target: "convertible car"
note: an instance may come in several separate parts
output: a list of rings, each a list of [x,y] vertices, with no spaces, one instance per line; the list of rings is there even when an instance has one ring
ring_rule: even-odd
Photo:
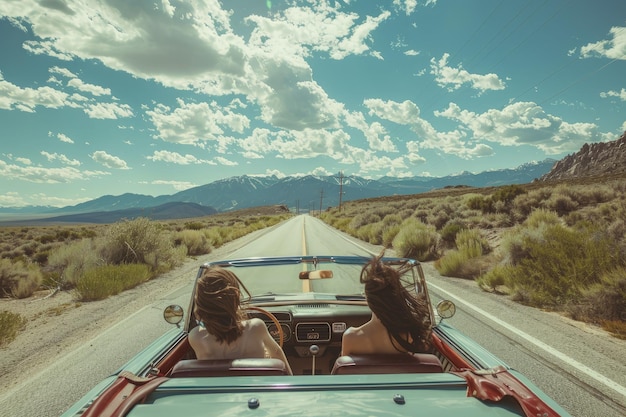
[[[189,345],[187,334],[197,323],[194,316],[193,293],[188,310],[174,304],[165,309],[164,318],[175,326],[115,373],[95,387],[65,413],[63,417],[122,416],[134,417],[263,415],[268,416],[402,416],[524,416],[541,417],[570,416],[567,412],[531,382],[446,322],[455,312],[454,303],[444,300],[433,306],[429,297],[427,282],[419,262],[410,259],[382,258],[389,264],[409,263],[412,267],[403,277],[403,284],[418,297],[425,297],[428,302],[433,326],[433,347],[430,352],[409,354],[341,356],[342,335],[347,328],[365,323],[371,316],[359,279],[361,268],[370,258],[355,256],[296,256],[292,257],[249,258],[207,263],[201,266],[198,274],[211,265],[232,269],[253,295],[244,301],[249,316],[261,318],[284,351],[294,374],[289,375],[282,360],[268,358],[237,358],[226,360],[198,360]]]

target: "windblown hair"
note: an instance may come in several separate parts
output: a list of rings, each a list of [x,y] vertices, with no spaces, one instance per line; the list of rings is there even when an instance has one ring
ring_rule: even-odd
[[[368,304],[372,312],[379,318],[386,329],[393,345],[400,351],[398,344],[406,351],[416,353],[430,351],[432,346],[430,312],[426,299],[422,294],[415,296],[403,285],[401,277],[411,269],[411,265],[407,263],[395,266],[388,265],[382,261],[383,253],[366,263],[361,272],[360,281],[364,286]]]
[[[249,294],[248,290],[233,272],[219,267],[212,267],[206,269],[197,281],[197,286],[194,298],[194,310],[195,318],[200,320],[209,333],[213,335],[218,342],[231,343],[241,336],[243,331],[243,321],[248,317],[240,307],[240,295],[242,289]]]

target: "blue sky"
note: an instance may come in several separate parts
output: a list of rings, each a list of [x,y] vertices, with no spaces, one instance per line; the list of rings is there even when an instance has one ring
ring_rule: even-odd
[[[626,129],[626,3],[622,0],[488,0],[298,1],[242,0],[236,1],[6,0],[0,1],[0,206],[48,205],[67,206],[111,194],[136,193],[161,196],[236,175],[356,175],[368,178],[447,175],[516,167],[527,162],[561,158],[580,149],[583,144],[617,139]]]

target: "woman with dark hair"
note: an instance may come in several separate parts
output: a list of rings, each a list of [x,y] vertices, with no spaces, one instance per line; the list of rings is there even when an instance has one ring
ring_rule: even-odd
[[[431,323],[429,317],[429,311],[425,297],[412,295],[402,283],[401,277],[410,270],[410,265],[406,264],[395,267],[382,262],[383,253],[375,257],[363,267],[359,281],[363,284],[368,305],[372,313],[371,319],[361,326],[348,328],[343,334],[342,345],[342,355],[396,353],[404,353],[408,352],[417,353],[429,352],[431,348]]]
[[[293,374],[283,351],[269,333],[263,321],[257,318],[248,319],[240,304],[241,288],[249,295],[247,288],[241,282],[236,275],[229,270],[217,267],[212,267],[206,269],[198,279],[194,302],[194,315],[199,324],[189,332],[189,343],[195,352],[198,359],[226,359],[271,357],[280,359],[284,361],[289,373]]]

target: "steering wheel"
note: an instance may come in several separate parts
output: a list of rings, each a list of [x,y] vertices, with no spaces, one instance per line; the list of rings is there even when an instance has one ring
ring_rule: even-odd
[[[259,312],[268,317],[275,325],[279,334],[279,339],[278,344],[282,350],[284,339],[284,333],[279,321],[272,313],[262,308],[254,306],[247,306],[244,310],[254,310]]]

